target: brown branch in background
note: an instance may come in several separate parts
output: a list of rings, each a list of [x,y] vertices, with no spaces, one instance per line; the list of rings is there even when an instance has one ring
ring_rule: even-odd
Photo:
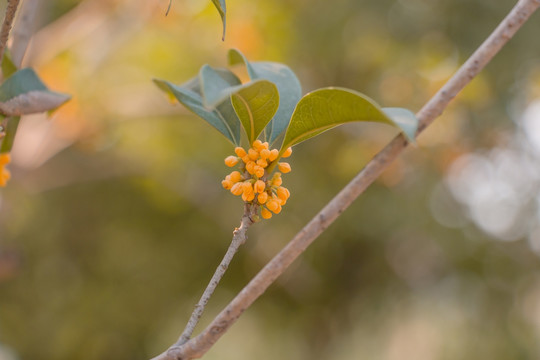
[[[11,55],[13,63],[19,68],[20,68],[31,38],[35,30],[35,21],[38,11],[40,3],[40,0],[24,0],[22,4],[15,24],[12,32],[13,42],[11,46]]]
[[[258,206],[246,203],[244,206],[244,213],[242,217],[240,227],[235,229],[233,233],[233,239],[224,257],[219,265],[196,306],[183,332],[178,340],[174,345],[174,347],[179,347],[189,340],[204,311],[205,307],[220,281],[224,275],[235,254],[236,254],[240,246],[244,244],[247,238],[247,230],[254,222],[253,218],[257,213]]]
[[[398,135],[369,162],[352,181],[341,190],[244,288],[212,322],[201,334],[179,347],[174,346],[151,360],[188,360],[202,357],[240,316],[334,220],[379,176],[406,147],[408,143],[402,135]],[[493,32],[452,77],[426,104],[417,114],[420,124],[417,135],[433,122],[444,110],[455,96],[483,69],[540,5],[540,0],[520,0],[517,4]]]
[[[9,36],[10,31],[12,27],[13,22],[17,9],[20,0],[7,0],[6,12],[0,33],[0,61],[2,60]]]

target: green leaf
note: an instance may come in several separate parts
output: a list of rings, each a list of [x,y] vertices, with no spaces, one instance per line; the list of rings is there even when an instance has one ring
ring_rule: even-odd
[[[419,121],[415,114],[411,111],[407,109],[403,108],[395,108],[390,107],[382,109],[386,114],[394,123],[394,125],[401,129],[401,130],[405,135],[410,143],[415,144],[416,142],[416,132],[418,128]]]
[[[222,102],[229,97],[232,92],[241,85],[240,80],[230,71],[226,69],[214,69],[208,65],[204,65],[199,72],[199,76],[202,94],[205,106],[209,107],[213,107]]]
[[[287,127],[296,105],[301,97],[301,86],[299,80],[291,69],[284,64],[273,62],[249,62],[239,50],[231,49],[228,53],[229,65],[243,64],[246,68],[249,76],[252,80],[263,79],[273,82],[277,87],[280,97],[280,102],[279,107],[274,117],[265,130],[265,134],[264,139],[272,143],[278,138]]]
[[[211,109],[206,108],[201,93],[197,92],[197,87],[193,79],[183,85],[179,86],[163,80],[153,79],[154,82],[160,89],[173,96],[181,103],[194,113],[206,121],[215,128],[234,144],[239,145],[241,128],[239,119],[237,118],[229,98],[216,107]]]
[[[231,95],[231,100],[234,108],[246,132],[250,145],[254,142],[275,114],[279,106],[279,95],[277,87],[272,83],[266,80],[258,80],[248,84]]]
[[[0,86],[0,112],[7,116],[18,116],[49,111],[54,109],[61,105],[71,98],[67,95],[50,91],[41,81],[35,72],[30,67],[16,72],[5,80]]]
[[[389,124],[400,128],[410,141],[414,141],[418,121],[413,121],[413,117],[404,109],[397,110],[393,108],[387,109],[388,113],[384,111],[371,99],[360,93],[352,90],[340,88],[323,88],[307,94],[298,102],[285,136],[281,150],[283,152],[289,147],[315,136],[338,125],[350,122],[361,121],[379,122]]]
[[[8,51],[6,51],[3,56],[1,66],[2,74],[4,78],[7,78],[13,74],[17,71],[17,67],[16,66],[12,61]]]
[[[212,0],[213,3],[217,9],[219,13],[222,20],[223,26],[222,40],[224,41],[225,40],[226,26],[226,4],[225,0]]]
[[[10,152],[13,146],[15,135],[17,131],[20,119],[20,117],[9,117],[5,131],[5,135],[3,139],[2,138],[2,143],[0,149],[0,153],[6,153]]]

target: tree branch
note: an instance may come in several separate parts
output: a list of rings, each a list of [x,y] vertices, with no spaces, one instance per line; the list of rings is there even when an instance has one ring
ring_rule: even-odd
[[[179,347],[174,346],[151,360],[188,360],[202,357],[240,316],[335,219],[377,178],[406,147],[408,143],[402,135],[398,135],[369,162],[352,180],[258,273],[201,334]],[[517,4],[493,32],[452,77],[426,104],[417,114],[420,124],[417,134],[421,133],[429,125],[441,114],[451,101],[490,61],[493,57],[540,6],[540,0],[520,0]]]
[[[0,33],[0,62],[2,61],[5,49],[6,48],[9,35],[17,9],[20,0],[7,0],[6,12]]]
[[[233,233],[233,239],[224,257],[219,265],[196,306],[184,330],[178,340],[172,347],[178,347],[187,342],[190,338],[204,311],[205,307],[226,271],[234,256],[237,252],[240,246],[244,244],[247,238],[247,230],[254,222],[253,218],[257,211],[258,206],[246,203],[244,206],[244,213],[242,217],[240,227],[235,229]]]

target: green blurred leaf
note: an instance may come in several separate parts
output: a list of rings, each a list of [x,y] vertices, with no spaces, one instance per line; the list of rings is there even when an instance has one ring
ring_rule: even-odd
[[[394,108],[388,109],[389,114],[385,113],[373,100],[362,94],[352,90],[340,88],[324,88],[309,93],[302,98],[297,105],[286,133],[284,139],[281,151],[285,151],[289,147],[315,136],[338,125],[350,122],[362,121],[379,122],[396,126],[402,130],[410,141],[413,141],[418,121],[412,124],[412,118],[401,109],[398,111]],[[396,121],[393,117],[400,118]]]
[[[382,109],[386,114],[394,123],[398,128],[400,128],[407,138],[409,142],[416,144],[416,133],[418,126],[419,121],[416,116],[413,112],[407,109],[403,108],[395,108],[389,107]]]
[[[15,136],[19,125],[20,117],[14,117],[8,118],[7,126],[6,126],[4,139],[3,137],[2,142],[0,149],[0,153],[6,153],[10,152],[13,146]]]
[[[8,51],[6,51],[3,56],[1,66],[2,74],[4,78],[7,78],[13,74],[17,71],[17,67],[15,65],[12,61],[10,55]]]
[[[240,80],[230,71],[226,69],[215,69],[205,64],[200,70],[199,75],[201,90],[205,106],[209,107],[213,107],[222,102],[229,97],[231,93],[241,85]]]
[[[212,0],[213,3],[217,9],[220,15],[222,20],[223,26],[222,40],[226,39],[225,38],[226,28],[226,4],[225,0]]]
[[[295,74],[290,68],[283,64],[274,62],[249,62],[239,50],[231,49],[228,53],[228,60],[230,65],[242,64],[246,67],[248,74],[252,80],[263,79],[273,82],[277,87],[280,97],[280,102],[279,107],[274,117],[265,129],[264,139],[272,143],[281,135],[288,125],[296,105],[301,97],[301,86],[299,81]]]
[[[231,100],[234,108],[246,132],[250,145],[257,138],[275,114],[279,106],[279,93],[277,87],[272,83],[266,80],[258,80],[248,84],[244,87],[231,95]]]
[[[206,121],[215,128],[234,144],[239,146],[240,140],[240,122],[237,118],[229,98],[215,108],[210,109],[206,108],[203,103],[203,98],[200,92],[197,92],[198,86],[194,84],[198,83],[198,76],[196,81],[193,79],[184,84],[179,86],[163,80],[155,79],[153,81],[160,89],[173,96],[182,104],[194,113]]]
[[[18,116],[35,113],[45,112],[56,108],[71,98],[66,95],[50,91],[41,81],[35,72],[29,68],[17,71],[0,85],[0,112],[7,116]]]

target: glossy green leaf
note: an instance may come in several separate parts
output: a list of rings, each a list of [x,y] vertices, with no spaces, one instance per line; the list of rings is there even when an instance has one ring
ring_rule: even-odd
[[[240,122],[236,115],[229,98],[214,108],[210,108],[205,107],[203,98],[200,92],[196,92],[200,89],[193,79],[182,85],[175,85],[167,81],[154,79],[155,84],[162,90],[171,95],[190,110],[197,115],[206,121],[215,128],[234,144],[237,145],[240,143],[240,137],[241,127]]]
[[[297,105],[284,138],[281,152],[289,147],[315,136],[338,125],[350,122],[365,121],[386,123],[400,128],[411,142],[414,139],[418,121],[413,122],[411,117],[404,115],[404,111],[398,111],[394,108],[387,109],[388,113],[384,111],[371,99],[364,95],[352,90],[340,88],[324,88],[309,93],[302,98]]]
[[[4,81],[0,86],[0,112],[7,116],[18,116],[49,111],[54,109],[66,102],[70,97],[66,95],[50,91],[41,81],[37,75],[32,69],[27,68],[18,71]]]
[[[235,49],[231,49],[228,53],[229,65],[243,64],[252,80],[263,79],[273,82],[277,87],[280,97],[280,102],[279,107],[274,117],[265,129],[264,139],[272,143],[281,135],[288,125],[296,105],[301,97],[301,86],[299,80],[291,69],[285,65],[273,62],[249,62],[241,52]]]
[[[248,84],[231,95],[231,100],[234,108],[246,132],[250,145],[257,138],[275,114],[279,106],[279,95],[277,87],[272,83],[266,80],[258,80]]]
[[[222,40],[226,39],[225,38],[226,28],[226,4],[225,0],[212,0],[213,3],[217,9],[219,13],[222,20],[223,27]]]

